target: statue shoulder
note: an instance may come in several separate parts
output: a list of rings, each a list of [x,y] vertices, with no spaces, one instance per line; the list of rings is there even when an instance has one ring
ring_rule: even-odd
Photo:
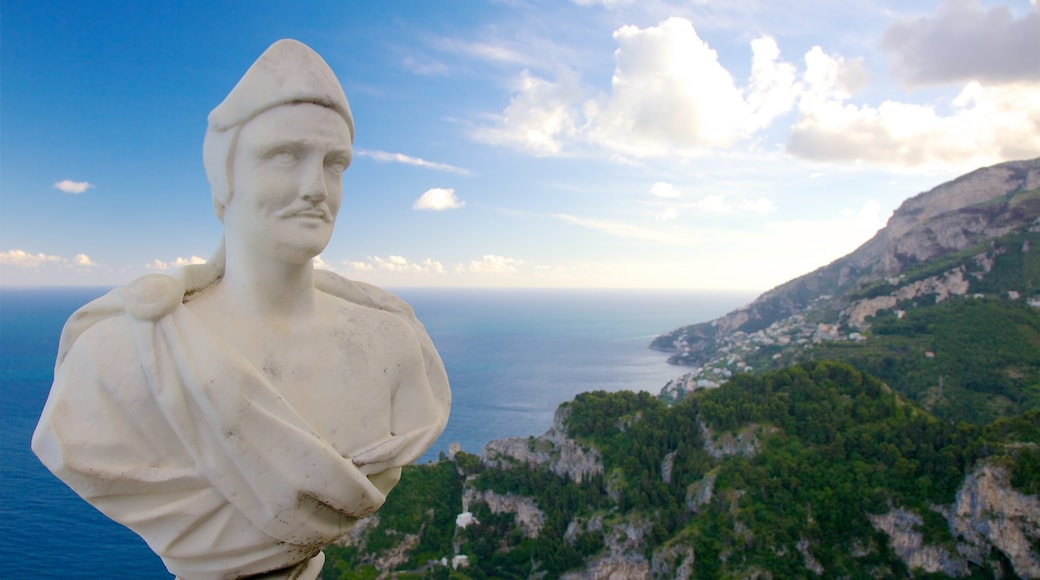
[[[405,302],[393,294],[381,288],[367,283],[351,280],[330,271],[322,270],[315,270],[315,286],[318,290],[358,305],[388,312],[411,320],[415,318],[412,308]]]
[[[149,274],[136,279],[124,288],[123,300],[125,312],[136,319],[154,321],[166,316],[183,303],[185,289],[182,282],[177,278],[163,274]]]
[[[126,314],[135,318],[154,321],[170,313],[182,302],[184,293],[183,286],[177,278],[163,274],[149,274],[136,279],[128,285],[115,288],[104,295],[92,301],[75,311],[66,322],[60,338],[56,367],[60,366],[79,339],[95,327],[109,320]],[[97,330],[94,335],[99,336]]]

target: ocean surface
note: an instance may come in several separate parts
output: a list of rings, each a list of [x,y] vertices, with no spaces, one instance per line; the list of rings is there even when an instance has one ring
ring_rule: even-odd
[[[410,303],[426,326],[446,365],[453,392],[453,408],[445,433],[421,461],[433,460],[454,441],[465,451],[476,454],[492,439],[543,434],[549,426],[557,405],[589,390],[645,390],[656,394],[666,381],[685,370],[665,364],[665,355],[646,348],[654,336],[682,325],[709,320],[752,300],[753,293],[647,290],[542,290],[400,289],[396,293]],[[105,292],[100,288],[1,289],[0,294],[0,580],[79,578],[132,579],[173,578],[137,536],[101,515],[52,476],[30,451],[30,439],[49,390],[60,331],[67,317],[78,307]]]

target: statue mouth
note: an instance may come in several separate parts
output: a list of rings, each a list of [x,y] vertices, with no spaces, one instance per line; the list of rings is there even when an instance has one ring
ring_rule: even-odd
[[[308,208],[289,213],[286,217],[293,218],[297,218],[299,217],[304,218],[319,219],[325,221],[331,221],[329,214],[324,210],[316,208]]]

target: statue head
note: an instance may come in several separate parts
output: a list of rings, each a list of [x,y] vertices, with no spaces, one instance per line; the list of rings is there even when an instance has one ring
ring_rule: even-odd
[[[311,104],[327,108],[343,119],[348,129],[350,144],[354,138],[354,124],[348,101],[334,73],[323,59],[309,47],[295,40],[283,39],[272,44],[251,66],[224,100],[208,115],[208,126],[203,145],[203,157],[206,174],[211,187],[215,212],[223,221],[224,208],[235,190],[235,177],[232,169],[237,143],[243,126],[267,111],[288,105]]]
[[[343,118],[331,109],[314,103],[294,103],[268,109],[241,125],[229,164],[229,176],[234,189],[223,208],[225,244],[241,253],[266,256],[279,262],[303,264],[321,253],[330,240],[342,197],[342,173],[350,164],[352,154],[348,127]]]

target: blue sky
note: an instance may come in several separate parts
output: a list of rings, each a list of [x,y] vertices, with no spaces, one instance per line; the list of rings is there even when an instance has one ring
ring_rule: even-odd
[[[354,163],[344,176],[344,199],[337,230],[319,265],[357,279],[388,286],[638,287],[764,290],[839,258],[870,238],[904,199],[983,165],[1040,156],[1040,11],[1035,1],[692,0],[522,0],[431,2],[389,2],[219,2],[3,2],[0,17],[0,285],[113,285],[210,255],[221,236],[200,157],[207,116],[266,47],[279,38],[296,38],[320,52],[338,76],[352,105],[357,129]]]

